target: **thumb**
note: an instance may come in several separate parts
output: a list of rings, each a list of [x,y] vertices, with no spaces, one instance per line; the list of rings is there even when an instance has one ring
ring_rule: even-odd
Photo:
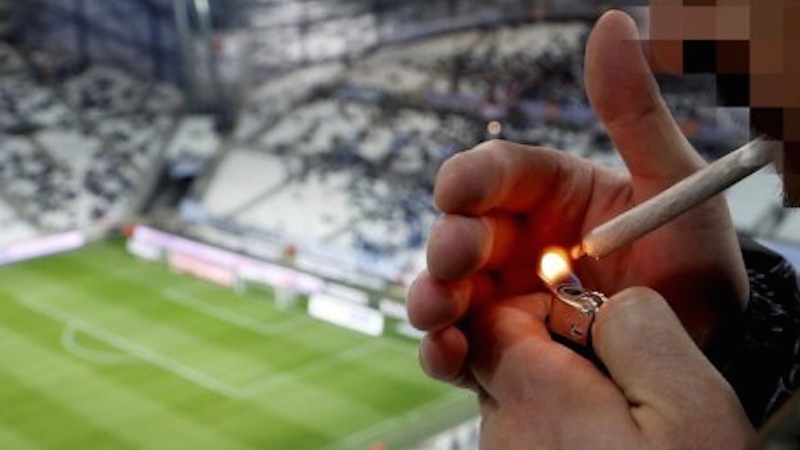
[[[707,422],[711,417],[724,424],[747,430],[750,426],[732,389],[694,343],[664,299],[654,291],[643,288],[632,288],[615,295],[598,311],[593,333],[593,343],[595,351],[633,408],[634,419],[640,422],[653,417],[653,413],[673,424],[696,425],[696,421]]]
[[[626,14],[620,11],[611,11],[602,16],[596,25],[587,44],[585,67],[586,87],[589,98],[595,111],[606,127],[635,181],[646,181],[652,184],[647,186],[647,191],[659,191],[703,166],[704,161],[693,149],[672,117],[661,96],[643,53],[634,21]]]

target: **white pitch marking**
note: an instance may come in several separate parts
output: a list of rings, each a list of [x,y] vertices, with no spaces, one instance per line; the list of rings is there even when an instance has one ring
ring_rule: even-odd
[[[76,339],[77,332],[85,332],[77,321],[71,320],[64,328],[61,335],[61,343],[66,350],[78,357],[93,363],[108,365],[117,365],[131,363],[133,359],[130,354],[116,354],[109,352],[105,352],[88,349],[78,343]]]
[[[244,397],[242,390],[228,385],[212,377],[157,353],[148,348],[128,341],[107,331],[78,319],[65,312],[51,306],[29,299],[18,299],[20,304],[38,313],[63,324],[67,324],[71,322],[78,324],[83,331],[111,345],[155,366],[159,367],[199,386],[222,395],[232,400],[238,400]]]
[[[143,347],[139,348],[145,353],[137,354],[137,348],[125,348],[125,340],[121,346],[99,335],[95,327],[88,326],[64,312],[30,299],[26,299],[19,302],[46,315],[45,308],[55,313],[56,317],[51,317],[61,322],[76,322],[81,324],[81,329],[91,335],[138,358],[172,372],[181,377],[232,399],[241,399],[266,392],[292,381],[293,377],[307,376],[330,367],[336,364],[352,360],[383,347],[404,355],[416,354],[416,348],[403,345],[393,340],[376,339],[322,360],[315,361],[288,371],[274,375],[244,387],[233,387],[194,369],[183,365]],[[166,291],[165,299],[196,310],[245,329],[269,336],[278,335],[277,326],[264,325],[244,316],[202,301],[193,300],[186,293],[171,289]],[[157,360],[147,359],[153,355]],[[128,343],[135,347],[141,347],[132,343]],[[117,340],[123,340],[114,335]]]
[[[240,400],[269,391],[303,376],[307,376],[340,363],[353,360],[377,350],[386,343],[380,340],[370,341],[330,357],[312,362],[254,383],[243,388],[231,386],[217,379],[182,364],[140,345],[133,343],[100,328],[74,317],[68,313],[29,298],[17,300],[21,305],[61,323],[68,327],[78,328],[89,335],[123,351],[139,359],[161,368],[202,387],[223,395],[233,400]]]

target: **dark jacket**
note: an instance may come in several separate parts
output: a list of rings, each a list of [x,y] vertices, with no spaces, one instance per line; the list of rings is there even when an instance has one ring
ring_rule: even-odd
[[[753,444],[752,449],[800,450],[800,393],[793,395],[800,386],[800,289],[797,274],[791,265],[779,255],[745,237],[740,237],[744,257],[750,282],[750,301],[737,333],[738,337],[729,358],[715,363],[737,393],[752,424],[761,428],[759,439]]]

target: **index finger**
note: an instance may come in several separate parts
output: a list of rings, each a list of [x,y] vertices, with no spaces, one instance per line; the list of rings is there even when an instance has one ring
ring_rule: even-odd
[[[505,141],[494,140],[483,143],[473,149],[455,156],[443,164],[437,177],[434,193],[435,204],[443,213],[476,216],[497,209],[512,212],[520,212],[528,210],[544,200],[552,199],[569,204],[585,204],[588,200],[589,189],[580,189],[580,183],[589,183],[593,176],[592,165],[569,154],[556,150],[526,146]],[[560,191],[558,196],[550,196],[556,190]]]

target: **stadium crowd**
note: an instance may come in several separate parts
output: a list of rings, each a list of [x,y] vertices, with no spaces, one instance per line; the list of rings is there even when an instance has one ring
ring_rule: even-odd
[[[47,54],[39,53],[25,55],[4,44],[0,49],[0,135],[5,150],[0,154],[0,179],[4,187],[1,192],[19,213],[19,220],[48,232],[91,227],[99,220],[119,219],[142,186],[137,183],[153,166],[160,151],[165,146],[181,104],[181,96],[176,89],[164,84],[139,81],[116,69],[92,66],[75,75],[61,75]]]
[[[619,166],[621,162],[602,127],[596,121],[584,93],[582,52],[589,28],[582,24],[538,24],[531,26],[508,26],[490,30],[468,31],[376,51],[360,60],[309,68],[255,88],[252,102],[245,107],[236,135],[237,147],[248,156],[227,155],[226,173],[216,176],[201,203],[214,216],[284,237],[288,242],[337,247],[344,257],[393,260],[399,276],[420,270],[424,261],[424,240],[437,214],[429,198],[438,166],[449,157],[488,138],[503,138],[522,143],[561,148],[605,165]],[[667,98],[680,120],[701,120],[697,95],[706,85],[698,83],[670,91]],[[236,192],[255,163],[278,185],[252,190],[252,195],[240,199]]]
[[[428,196],[440,163],[452,155],[491,137],[524,143],[560,148],[604,164],[618,166],[621,162],[592,114],[584,93],[581,55],[588,28],[585,24],[539,24],[460,32],[378,50],[358,60],[346,60],[315,65],[269,81],[254,89],[233,134],[234,148],[250,150],[256,166],[262,164],[270,185],[250,188],[242,175],[254,161],[237,162],[238,149],[223,157],[236,169],[215,177],[201,204],[214,216],[284,237],[289,244],[306,243],[339,249],[346,257],[373,261],[377,258],[393,261],[399,279],[418,270],[423,262],[424,238],[437,214]],[[2,194],[26,222],[47,230],[90,227],[99,221],[116,222],[124,215],[174,133],[182,100],[175,89],[165,84],[144,82],[109,67],[91,67],[76,74],[63,73],[47,54],[22,55],[7,45],[0,47],[0,136],[9,150],[2,153]],[[664,80],[667,102],[689,129],[696,131],[700,147],[713,154],[720,140],[704,146],[704,133],[714,122],[700,107],[710,102],[706,80],[683,84]]]

